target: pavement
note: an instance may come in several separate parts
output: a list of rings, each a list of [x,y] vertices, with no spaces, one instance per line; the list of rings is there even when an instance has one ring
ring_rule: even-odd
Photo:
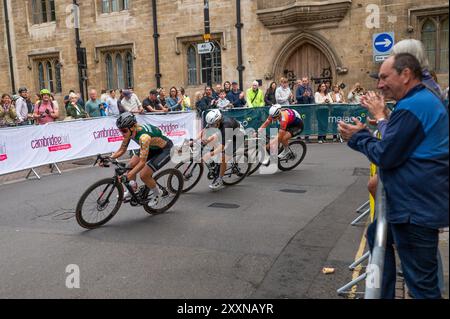
[[[63,174],[46,175],[49,166],[41,168],[44,174],[41,179],[23,180],[22,171],[15,177],[0,177],[0,298],[262,298],[340,298],[335,290],[350,280],[352,275],[347,266],[355,259],[364,231],[364,224],[354,227],[349,224],[357,215],[354,210],[367,200],[368,161],[365,157],[351,150],[344,144],[309,144],[305,161],[293,171],[247,177],[242,183],[215,193],[209,191],[206,176],[191,192],[182,195],[170,212],[152,217],[139,208],[123,205],[117,215],[103,227],[89,231],[80,228],[74,218],[75,206],[83,191],[98,179],[112,176],[112,170],[88,167],[92,160],[62,164]],[[65,285],[71,270],[71,265],[77,265],[80,276],[80,288],[70,289]],[[230,209],[208,207],[215,203],[235,204],[238,208]],[[447,247],[443,259],[448,262],[448,235],[441,243]],[[322,274],[323,267],[333,267],[334,274]],[[447,262],[446,273],[448,286],[448,266]]]

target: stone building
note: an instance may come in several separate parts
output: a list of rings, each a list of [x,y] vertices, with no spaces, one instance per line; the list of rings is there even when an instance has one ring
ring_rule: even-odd
[[[75,18],[79,11],[79,34],[82,48],[86,49],[86,70],[80,75],[86,88],[106,89],[132,86],[142,99],[157,85],[156,56],[159,60],[160,86],[183,86],[191,96],[205,85],[207,76],[211,76],[213,84],[239,79],[238,64],[239,46],[237,32],[237,11],[240,12],[242,27],[241,47],[242,61],[242,86],[247,89],[253,80],[261,79],[264,88],[284,75],[292,81],[305,75],[318,79],[331,78],[333,83],[345,83],[348,89],[357,81],[367,88],[374,88],[375,82],[367,75],[378,70],[379,64],[374,62],[372,44],[373,34],[383,32],[394,32],[395,41],[407,38],[421,39],[425,44],[432,69],[436,71],[441,86],[448,87],[448,2],[441,0],[317,0],[313,1],[291,0],[209,0],[211,36],[215,48],[211,54],[198,54],[197,44],[204,41],[204,0],[78,0],[79,10],[74,10],[73,0],[5,0],[0,2],[1,16],[0,31],[2,44],[0,48],[0,69],[2,77],[0,92],[12,92],[10,59],[12,63],[15,88],[27,85],[34,93],[43,87],[50,88],[60,100],[71,88],[80,91],[80,77],[77,61]],[[153,5],[156,6],[159,55],[155,54]],[[8,22],[12,57],[9,56],[6,26]]]

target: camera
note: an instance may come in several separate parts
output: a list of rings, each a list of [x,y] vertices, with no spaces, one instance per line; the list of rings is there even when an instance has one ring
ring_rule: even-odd
[[[50,115],[50,111],[47,109],[46,108],[45,113],[48,115]]]
[[[339,86],[341,89],[345,89],[346,85],[344,83],[340,83],[342,84],[339,84]]]

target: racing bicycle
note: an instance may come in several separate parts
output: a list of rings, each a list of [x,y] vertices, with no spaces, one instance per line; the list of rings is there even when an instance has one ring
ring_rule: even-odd
[[[125,173],[131,169],[124,163],[98,155],[96,160],[94,166],[102,161],[104,167],[109,167],[109,162],[115,166],[115,173],[113,177],[102,179],[91,185],[81,196],[76,207],[76,220],[80,226],[89,229],[93,229],[101,226],[113,218],[120,208],[123,203],[129,203],[132,207],[142,206],[147,213],[154,215],[163,213],[172,207],[178,199],[183,189],[183,176],[177,169],[167,169],[159,172],[153,177],[161,192],[160,198],[156,205],[150,207],[149,202],[153,197],[153,193],[145,184],[140,186],[136,192],[134,191],[126,177]],[[130,199],[124,199],[124,189],[124,185],[131,195]]]
[[[181,161],[174,167],[181,172],[184,181],[183,192],[187,192],[193,189],[199,182],[205,170],[205,165],[207,170],[207,178],[210,180],[214,180],[219,176],[220,164],[213,161],[203,162],[201,155],[205,148],[207,146],[192,139],[187,139],[179,149],[179,154],[189,154],[189,158]],[[227,186],[239,184],[246,176],[251,169],[251,163],[249,163],[247,154],[242,154],[234,153],[231,162],[228,162],[223,178],[223,184]],[[188,148],[188,152],[183,152],[182,150]]]

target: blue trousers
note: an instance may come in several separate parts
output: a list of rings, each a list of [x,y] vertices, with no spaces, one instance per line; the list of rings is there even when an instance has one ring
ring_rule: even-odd
[[[407,223],[408,224],[396,224],[388,223],[385,260],[384,268],[381,287],[381,299],[395,299],[396,269],[394,247],[394,243],[401,263],[404,278],[406,283],[413,298],[418,299],[437,299],[441,298],[441,293],[438,282],[438,247],[439,237],[438,230]],[[369,246],[372,252],[374,244],[376,228],[376,220],[368,227],[367,236]]]

